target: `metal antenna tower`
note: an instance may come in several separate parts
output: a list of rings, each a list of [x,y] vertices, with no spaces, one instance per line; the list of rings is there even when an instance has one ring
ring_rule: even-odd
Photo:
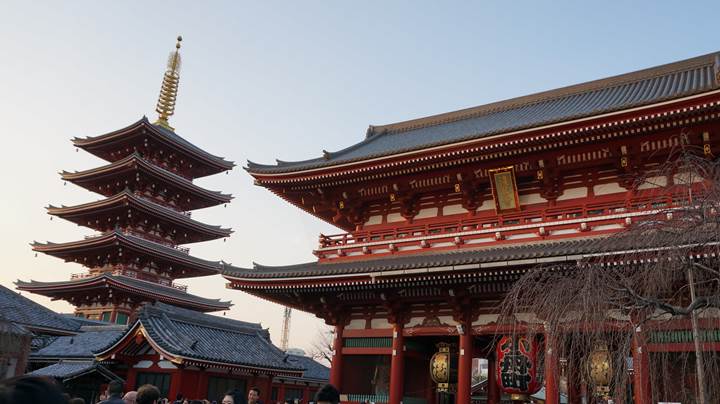
[[[290,329],[291,311],[291,307],[284,307],[283,323],[281,339],[281,348],[284,352],[288,350],[289,336]]]

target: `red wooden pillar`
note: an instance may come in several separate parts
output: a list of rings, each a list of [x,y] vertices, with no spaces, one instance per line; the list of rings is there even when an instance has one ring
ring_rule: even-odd
[[[183,385],[182,377],[184,369],[180,366],[172,372],[171,378],[168,395],[172,400],[176,397],[178,393],[183,393],[182,389]]]
[[[265,387],[264,388],[262,392],[261,390],[260,401],[262,402],[269,403],[273,402],[271,401],[272,391],[273,377],[272,375],[268,375],[268,376]]]
[[[196,393],[198,398],[201,397],[207,397],[208,391],[208,376],[205,368],[200,368],[198,373]]]
[[[551,335],[546,333],[545,336],[545,382],[546,404],[560,404],[559,387],[559,376],[558,372],[559,368],[558,364],[557,347],[554,339]]]
[[[649,371],[649,358],[645,343],[644,337],[639,326],[635,331],[633,336],[632,345],[633,371],[633,382],[634,404],[651,404],[651,393]]]
[[[501,400],[501,392],[498,384],[497,377],[497,368],[496,370],[497,363],[496,358],[492,355],[487,358],[488,362],[487,404],[500,404]]]
[[[343,336],[344,324],[338,324],[335,328],[335,337],[333,345],[333,355],[330,373],[330,384],[334,386],[342,393],[342,372],[343,356],[342,352],[343,342]]]
[[[403,327],[402,323],[398,323],[393,326],[392,354],[391,363],[390,385],[389,400],[389,404],[400,404],[402,400],[404,392],[404,358],[405,354],[404,349],[404,344]]]
[[[279,381],[277,402],[283,403],[285,400],[285,383],[284,379]]]
[[[136,383],[137,371],[131,364],[129,369],[128,369],[126,382],[125,383],[125,387],[124,391],[129,391],[136,390]]]
[[[464,332],[459,337],[459,348],[458,371],[457,389],[456,400],[456,404],[470,404],[471,400],[471,386],[473,350],[473,337],[469,325],[469,321],[465,324],[463,324]]]

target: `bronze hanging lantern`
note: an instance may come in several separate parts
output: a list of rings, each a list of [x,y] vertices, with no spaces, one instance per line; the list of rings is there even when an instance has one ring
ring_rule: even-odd
[[[610,353],[606,345],[604,344],[598,344],[589,356],[588,367],[589,376],[594,386],[596,396],[603,397],[609,397],[610,386],[612,377],[612,363]]]
[[[444,343],[440,343],[437,345],[438,351],[430,358],[430,374],[431,378],[437,385],[437,392],[447,392],[452,390],[452,384],[456,378],[457,366],[455,358],[451,351],[451,344]]]

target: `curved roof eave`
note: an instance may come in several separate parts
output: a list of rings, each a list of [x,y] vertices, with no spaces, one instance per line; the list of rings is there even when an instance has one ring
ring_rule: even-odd
[[[506,100],[480,106],[388,125],[371,126],[365,139],[337,152],[323,152],[323,157],[291,162],[279,161],[274,165],[259,164],[249,161],[246,170],[254,175],[281,175],[328,168],[342,164],[354,164],[377,158],[389,158],[398,154],[421,151],[426,148],[448,146],[462,142],[524,130],[537,129],[545,126],[648,106],[659,103],[708,92],[720,87],[716,74],[720,69],[720,53],[711,53],[706,55],[611,77]],[[666,85],[669,79],[677,85]],[[627,96],[607,96],[611,93]],[[373,143],[382,143],[373,148]]]
[[[168,217],[181,223],[185,223],[190,226],[196,226],[223,237],[226,237],[233,233],[232,229],[215,225],[211,225],[198,221],[159,204],[138,196],[126,189],[115,195],[104,199],[71,206],[66,206],[56,207],[51,205],[46,208],[49,214],[60,217],[77,211],[110,205],[122,201],[125,197],[141,208],[146,207],[157,210],[164,216]]]
[[[178,134],[174,132],[150,123],[147,117],[144,115],[141,119],[121,129],[96,136],[89,136],[84,138],[76,137],[72,139],[73,144],[77,147],[83,148],[104,143],[115,139],[141,127],[148,129],[154,135],[168,143],[175,145],[180,149],[193,156],[210,164],[215,166],[223,171],[232,169],[235,165],[234,161],[227,160],[223,157],[214,155],[196,146],[182,137]]]

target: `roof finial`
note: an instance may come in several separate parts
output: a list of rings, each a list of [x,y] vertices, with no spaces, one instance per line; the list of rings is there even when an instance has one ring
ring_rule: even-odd
[[[168,124],[168,118],[173,115],[176,101],[179,81],[179,74],[181,63],[181,58],[179,51],[181,45],[182,37],[178,35],[175,51],[170,54],[167,65],[167,69],[164,74],[161,89],[156,108],[159,115],[157,120],[154,124],[162,126],[170,130],[175,130]]]

